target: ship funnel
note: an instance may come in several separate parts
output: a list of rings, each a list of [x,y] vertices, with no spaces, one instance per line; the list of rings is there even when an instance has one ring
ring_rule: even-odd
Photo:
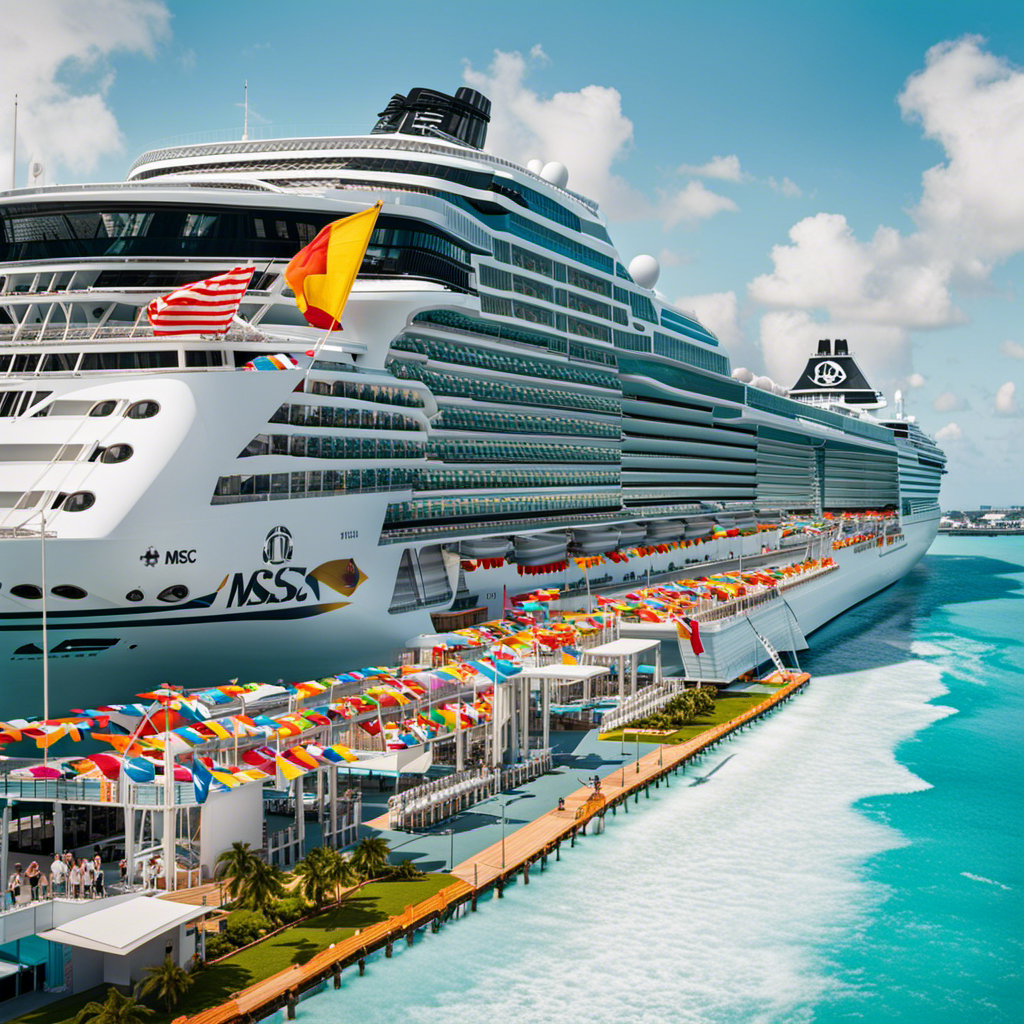
[[[482,149],[486,139],[487,125],[490,119],[491,103],[485,96],[473,89],[461,86],[453,96],[425,88],[413,88],[407,96],[394,94],[386,107],[378,116],[379,120],[372,130],[372,134],[398,133],[439,137],[477,149]]]
[[[849,355],[848,343],[846,339],[836,339],[834,345],[834,356],[844,356]]]
[[[818,343],[817,355],[822,356],[829,356],[832,354],[831,349],[831,344],[830,339],[821,339]]]

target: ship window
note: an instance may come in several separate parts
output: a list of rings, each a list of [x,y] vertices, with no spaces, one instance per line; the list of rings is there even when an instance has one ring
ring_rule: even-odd
[[[25,373],[34,372],[36,368],[40,358],[38,354],[15,354],[12,363],[10,373]]]
[[[75,585],[67,584],[61,584],[51,588],[51,593],[58,597],[71,600],[78,600],[87,597],[87,592],[83,589]]]
[[[73,372],[78,359],[79,353],[75,352],[61,352],[45,354],[40,370],[42,372]]]
[[[144,594],[140,589],[135,589],[126,593],[126,600],[135,603],[141,602],[144,598]]]
[[[187,587],[179,584],[170,586],[161,591],[157,596],[157,600],[167,603],[176,603],[181,601],[188,597],[189,592]]]
[[[219,366],[223,365],[223,354],[219,351],[208,351],[186,350],[185,355],[185,367],[192,367]]]
[[[39,586],[32,584],[19,584],[10,588],[10,593],[17,597],[28,600],[37,600],[42,598],[42,590]]]
[[[111,415],[115,410],[117,403],[113,400],[105,400],[92,405],[88,412],[88,416],[99,418]],[[60,406],[82,405],[86,403],[69,402],[62,402],[58,401],[53,403],[53,408]]]
[[[39,491],[22,492],[18,491],[0,491],[0,509],[28,509],[36,507],[39,503],[43,496],[43,492]]]
[[[175,368],[179,365],[178,352],[163,350],[132,352],[110,352],[86,353],[82,358],[81,371],[87,371],[157,369]]]
[[[78,512],[86,510],[92,507],[95,502],[95,496],[92,492],[84,491],[71,493],[64,501],[62,506],[65,511],[70,512]]]
[[[129,418],[138,420],[150,418],[156,415],[160,411],[160,407],[157,402],[149,400],[144,400],[135,403],[129,407],[125,414]]]
[[[126,461],[131,458],[134,453],[134,449],[131,445],[124,443],[109,446],[100,456],[100,461],[107,464],[116,464]]]

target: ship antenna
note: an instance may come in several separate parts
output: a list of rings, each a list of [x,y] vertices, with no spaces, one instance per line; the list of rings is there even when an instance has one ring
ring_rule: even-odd
[[[14,102],[14,119],[13,132],[12,155],[12,167],[11,186],[12,190],[16,188],[16,159],[17,137],[17,127],[18,97],[15,93]]]
[[[247,86],[247,78],[244,82],[244,117],[242,141],[248,141],[248,109]]]

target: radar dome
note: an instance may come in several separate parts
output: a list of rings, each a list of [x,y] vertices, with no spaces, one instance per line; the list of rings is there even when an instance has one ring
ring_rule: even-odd
[[[753,386],[761,390],[769,392],[773,391],[773,381],[769,378],[765,376],[759,376],[754,378],[753,382]]]
[[[545,180],[560,188],[565,188],[569,179],[569,173],[564,164],[556,161],[545,163],[540,172],[540,176]]]
[[[629,274],[638,285],[647,289],[653,289],[660,277],[660,265],[657,259],[651,255],[643,254],[633,258],[628,267]]]
[[[754,374],[748,369],[744,367],[736,367],[731,374],[732,378],[742,383],[749,384],[754,380]]]
[[[526,166],[527,170],[537,175],[540,175],[544,165],[542,160],[535,158],[528,160]]]

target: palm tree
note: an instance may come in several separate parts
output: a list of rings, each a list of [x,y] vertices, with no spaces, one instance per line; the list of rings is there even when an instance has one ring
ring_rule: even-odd
[[[334,880],[336,900],[340,902],[342,895],[342,890],[351,888],[361,881],[360,874],[353,862],[352,857],[347,857],[339,852],[336,872]]]
[[[227,878],[227,893],[231,900],[238,900],[244,887],[244,881],[254,865],[260,861],[258,856],[249,843],[236,841],[232,844],[231,848],[221,853],[217,858],[215,876]]]
[[[81,1009],[74,1019],[74,1024],[143,1024],[145,1017],[153,1015],[154,1011],[138,1002],[135,998],[121,993],[117,988],[109,987],[105,1002],[90,1001]]]
[[[388,841],[378,837],[365,837],[357,843],[351,858],[353,867],[365,878],[379,877],[383,870],[387,866],[390,850]]]
[[[144,998],[152,994],[164,1000],[168,1014],[190,987],[194,980],[187,970],[177,965],[172,956],[168,955],[162,964],[151,966],[146,969],[147,977],[136,986],[135,995]]]
[[[269,864],[257,858],[253,862],[241,882],[239,898],[240,905],[246,908],[262,912],[266,914],[272,912],[274,905],[285,894],[284,873],[278,866]]]
[[[328,895],[333,889],[336,893],[336,879],[339,869],[338,861],[343,859],[336,850],[326,847],[315,847],[308,852],[304,860],[298,863],[294,872],[300,876],[302,893],[307,900],[318,908],[326,903]]]

